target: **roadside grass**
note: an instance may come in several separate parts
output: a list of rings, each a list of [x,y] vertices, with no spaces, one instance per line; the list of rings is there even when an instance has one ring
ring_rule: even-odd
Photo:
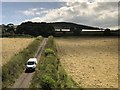
[[[55,44],[54,39],[51,35],[50,37],[49,35],[48,40],[43,53],[40,59],[41,59],[38,65],[37,66],[36,72],[35,73],[32,79],[31,83],[30,88],[42,88],[42,90],[48,90],[60,88],[71,88],[71,89],[75,88],[79,88],[79,90],[81,90],[81,88],[76,84],[77,83],[73,81],[71,77],[67,75],[67,74],[60,63],[57,53],[56,45]]]
[[[22,51],[17,54],[14,55],[8,63],[2,66],[2,88],[8,88],[12,86],[15,81],[20,75],[24,70],[25,68],[25,64],[27,60],[31,57],[34,57],[35,54],[38,49],[40,44],[42,41],[42,37],[40,36],[36,38],[33,42],[29,44],[27,48],[26,48]]]

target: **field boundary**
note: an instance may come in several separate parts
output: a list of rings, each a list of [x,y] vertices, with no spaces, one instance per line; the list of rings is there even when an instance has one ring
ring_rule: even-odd
[[[37,66],[37,69],[35,73],[31,82],[30,88],[42,88],[44,90],[52,89],[53,87],[53,89],[56,88],[80,88],[66,73],[62,66],[61,66],[58,56],[56,46],[54,40],[54,39],[51,35],[49,38],[48,36],[48,41],[45,47],[45,49],[43,53],[41,59],[40,57],[40,61],[39,63],[41,64],[37,64],[40,66]]]
[[[12,57],[10,61],[6,64],[2,66],[2,88],[10,88],[13,84],[15,81],[24,70],[26,61],[31,57],[33,57],[38,49],[40,44],[41,44],[41,42],[43,38],[40,36],[36,38],[33,42],[29,44],[27,48],[26,48],[22,51]]]
[[[15,82],[12,88],[28,88],[33,75],[34,75],[35,72],[32,72],[28,73],[30,72],[26,73],[28,72],[23,72],[20,76]],[[39,63],[39,59],[43,51],[46,44],[47,39],[46,38],[44,39],[43,40],[40,46],[39,47],[39,48],[34,56],[35,59],[36,57]]]

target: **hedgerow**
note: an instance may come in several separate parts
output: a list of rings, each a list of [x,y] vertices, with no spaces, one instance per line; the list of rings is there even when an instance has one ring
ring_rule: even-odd
[[[47,43],[45,47],[45,49],[40,59],[40,63],[39,61],[40,64],[37,65],[37,69],[35,73],[31,82],[30,88],[42,88],[42,90],[49,90],[57,88],[79,88],[79,90],[80,90],[80,87],[67,75],[60,62],[57,54],[58,54],[54,40],[55,39],[51,36],[49,36],[48,39]]]
[[[25,65],[25,64],[30,57],[34,57],[35,54],[39,47],[42,40],[42,37],[38,37],[38,38],[34,40],[31,44],[29,44],[27,48],[26,48],[22,51],[17,54],[14,55],[8,63],[2,66],[2,88],[8,88],[12,86],[15,81],[20,75],[23,71],[24,73]]]

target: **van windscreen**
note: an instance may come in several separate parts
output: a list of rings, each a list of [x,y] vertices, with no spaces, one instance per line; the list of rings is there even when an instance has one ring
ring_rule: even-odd
[[[26,64],[31,65],[35,64],[33,63],[35,62],[29,62]]]

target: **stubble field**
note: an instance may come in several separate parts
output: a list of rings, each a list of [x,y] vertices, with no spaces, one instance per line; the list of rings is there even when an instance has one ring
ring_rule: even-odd
[[[114,37],[109,38],[95,37],[83,37],[79,38],[57,38],[55,39],[59,53],[60,60],[63,66],[66,71],[73,79],[75,81],[81,86],[84,88],[117,88],[118,86],[118,38],[112,38]]]
[[[2,47],[1,45],[2,49],[0,53],[2,54],[2,65],[6,64],[11,58],[13,56],[28,46],[34,39],[32,38],[0,38],[0,41],[2,41]]]

